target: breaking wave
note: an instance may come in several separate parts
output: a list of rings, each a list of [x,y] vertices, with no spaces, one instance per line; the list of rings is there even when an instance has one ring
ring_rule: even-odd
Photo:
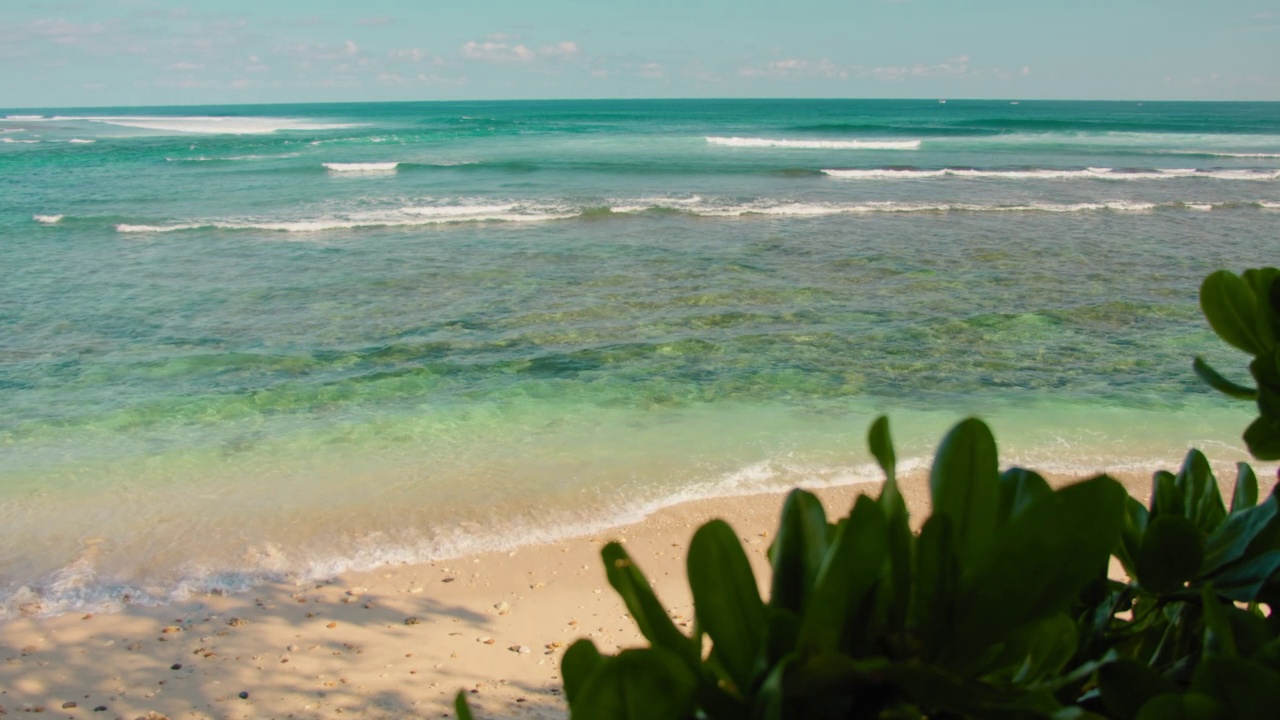
[[[920,140],[893,141],[889,140],[794,140],[759,138],[706,136],[706,140],[709,144],[743,148],[821,149],[857,149],[880,150],[918,150],[922,144]]]
[[[1126,181],[1147,180],[1163,180],[1185,178],[1203,178],[1227,180],[1272,181],[1280,178],[1280,170],[1203,170],[1192,168],[1168,168],[1149,170],[1117,170],[1110,168],[998,170],[987,170],[963,168],[919,169],[905,169],[885,168],[881,169],[823,169],[823,173],[834,178],[846,180],[901,180],[946,177],[1004,179],[1093,179]]]

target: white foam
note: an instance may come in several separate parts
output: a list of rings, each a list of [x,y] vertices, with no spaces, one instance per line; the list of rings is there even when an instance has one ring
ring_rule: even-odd
[[[396,172],[399,162],[385,162],[383,163],[324,163],[323,166],[332,172],[339,173],[387,173]]]
[[[1213,209],[1213,205],[1209,203],[1184,203],[1185,207],[1191,210],[1202,211],[1210,211]]]
[[[56,116],[54,120],[69,121],[83,121],[164,132],[203,134],[227,134],[236,135],[273,133],[279,131],[312,131],[351,128],[355,124],[335,123],[322,123],[286,118],[258,117],[240,117],[180,116],[171,117],[155,116]]]
[[[1280,209],[1280,202],[1260,201],[1259,204],[1261,208],[1266,209]]]
[[[96,142],[96,140],[90,139],[73,138],[67,142],[74,144],[92,144]]]
[[[1280,158],[1280,153],[1260,152],[1238,152],[1195,150],[1179,150],[1168,152],[1174,154],[1197,155],[1219,157],[1244,158],[1256,158],[1271,159]]]
[[[59,223],[65,216],[60,214],[58,215],[33,215],[33,220],[38,223],[46,225],[51,225]]]
[[[988,179],[1029,179],[1052,180],[1093,179],[1116,181],[1164,180],[1186,178],[1204,178],[1226,180],[1268,181],[1280,179],[1280,171],[1266,170],[1200,170],[1192,168],[1170,168],[1151,171],[1117,171],[1111,168],[1000,170],[984,170],[961,168],[945,168],[937,170],[898,169],[822,169],[823,173],[831,177],[844,180],[903,180],[948,177]]]
[[[541,222],[571,218],[581,214],[581,210],[563,206],[533,206],[511,203],[499,205],[466,204],[462,205],[413,206],[378,212],[354,213],[339,216],[281,221],[252,219],[216,220],[176,223],[160,225],[120,224],[116,226],[117,232],[128,234],[164,233],[198,229],[253,230],[292,233],[307,233],[346,229],[386,227],[408,227],[455,223],[486,222]]]
[[[23,139],[17,139],[8,137],[0,138],[0,142],[11,144],[35,144],[40,142],[39,140]]]
[[[43,115],[6,115],[4,119],[8,121],[38,121],[46,119]]]
[[[743,148],[825,149],[863,149],[886,150],[915,150],[920,148],[921,140],[897,141],[859,140],[794,140],[759,138],[706,136],[706,140],[709,144]]]
[[[731,206],[700,208],[693,210],[695,214],[714,217],[731,217],[755,215],[776,216],[818,216],[848,214],[906,213],[991,212],[1034,212],[1067,213],[1104,211],[1133,212],[1150,211],[1162,206],[1155,203],[1128,201],[1112,201],[1085,203],[1037,203],[1005,205],[987,205],[967,203],[920,203],[880,201],[859,203],[755,203]]]

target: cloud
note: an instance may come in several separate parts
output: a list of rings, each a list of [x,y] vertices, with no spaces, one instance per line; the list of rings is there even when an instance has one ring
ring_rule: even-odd
[[[488,35],[483,42],[469,41],[461,46],[461,54],[466,59],[494,63],[525,64],[534,62],[540,59],[555,59],[564,60],[576,57],[580,54],[580,47],[575,41],[563,41],[553,45],[548,45],[535,50],[525,44],[513,42],[519,38],[499,33]]]
[[[462,55],[466,59],[497,63],[527,63],[536,58],[537,54],[523,44],[509,45],[504,42],[488,40],[483,42],[469,41],[461,47]]]
[[[169,68],[173,70],[184,71],[192,71],[201,69],[205,66],[203,64],[188,62],[187,60],[170,65]]]
[[[640,77],[648,79],[662,79],[665,75],[665,69],[661,64],[654,62],[650,62],[640,65],[637,70],[637,73]]]
[[[829,60],[825,59],[814,61],[797,58],[790,58],[768,62],[762,66],[748,66],[739,69],[739,76],[751,78],[794,79],[808,77],[823,77],[833,79],[846,79],[849,74],[847,70],[839,67]]]
[[[373,16],[371,17],[358,18],[357,24],[363,26],[384,26],[392,24],[393,20],[389,17],[385,16]]]
[[[968,64],[970,59],[966,54],[936,64],[928,65],[921,63],[909,66],[885,66],[869,68],[859,66],[855,69],[858,76],[863,77],[869,77],[886,81],[899,81],[912,78],[960,77],[968,74]]]

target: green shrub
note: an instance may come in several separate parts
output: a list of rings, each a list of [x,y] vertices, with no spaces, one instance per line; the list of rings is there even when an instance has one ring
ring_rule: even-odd
[[[830,523],[817,497],[797,489],[786,500],[769,557],[773,572],[766,602],[734,530],[720,519],[700,527],[691,543],[686,564],[696,610],[692,636],[678,631],[635,563],[616,542],[602,549],[606,572],[649,645],[603,656],[589,639],[578,640],[565,652],[561,671],[573,720],[948,718],[1113,718],[1117,720],[1272,718],[1280,707],[1280,620],[1272,610],[1280,601],[1280,506],[1274,491],[1260,503],[1254,471],[1241,462],[1229,508],[1206,458],[1193,449],[1178,473],[1156,472],[1149,504],[1140,503],[1105,474],[1055,490],[1038,474],[1017,467],[1000,473],[995,441],[985,423],[969,418],[951,430],[938,448],[929,479],[932,514],[914,534],[898,486],[888,421],[880,417],[869,430],[869,447],[887,477],[878,497],[860,496],[847,516]],[[1221,271],[1205,280],[1200,301],[1211,326],[1224,340],[1254,356],[1250,369],[1258,388],[1237,386],[1197,358],[1194,369],[1212,386],[1233,396],[1256,400],[1260,415],[1244,434],[1255,458],[1280,459],[1280,271],[1263,268],[1237,276]],[[1128,582],[1107,578],[1112,556],[1124,567]]]

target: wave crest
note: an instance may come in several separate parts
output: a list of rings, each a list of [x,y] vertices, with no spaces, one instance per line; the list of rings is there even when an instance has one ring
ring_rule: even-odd
[[[887,140],[794,140],[759,138],[706,136],[706,140],[709,144],[745,148],[819,149],[858,149],[881,150],[918,150],[922,144],[920,140],[891,141]]]

